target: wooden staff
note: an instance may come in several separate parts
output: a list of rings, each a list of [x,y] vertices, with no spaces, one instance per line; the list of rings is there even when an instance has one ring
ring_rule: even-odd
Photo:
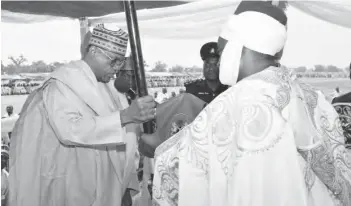
[[[80,30],[81,44],[83,44],[84,38],[86,34],[87,34],[89,30],[88,19],[85,17],[81,17],[83,18],[79,18],[80,26]]]
[[[140,97],[148,95],[146,80],[145,75],[144,64],[142,52],[138,25],[137,16],[134,3],[136,3],[132,0],[123,0],[126,18],[128,29],[129,38],[133,60],[135,74],[136,82],[138,93]],[[144,132],[151,134],[152,132],[152,122],[148,122],[144,124]]]

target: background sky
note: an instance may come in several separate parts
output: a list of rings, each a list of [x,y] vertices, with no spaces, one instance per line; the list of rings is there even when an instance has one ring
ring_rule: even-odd
[[[289,67],[306,66],[309,68],[316,64],[329,65],[333,65],[343,68],[347,67],[351,61],[351,29],[348,29],[322,21],[299,11],[293,8],[289,7],[287,12],[288,18],[288,39],[283,58],[282,63]],[[1,55],[2,61],[5,65],[9,63],[8,56],[18,56],[23,54],[30,62],[40,60],[50,63],[56,61],[62,62],[66,61],[75,60],[80,58],[80,29],[78,20],[66,20],[64,21],[54,21],[42,23],[30,24],[17,24],[1,23]],[[142,41],[142,46],[144,58],[151,67],[155,62],[160,60],[171,66],[178,64],[184,66],[202,65],[199,53],[201,46],[208,41],[216,41],[217,37],[207,38],[209,39],[187,40],[182,39],[178,40],[157,39],[143,36]]]

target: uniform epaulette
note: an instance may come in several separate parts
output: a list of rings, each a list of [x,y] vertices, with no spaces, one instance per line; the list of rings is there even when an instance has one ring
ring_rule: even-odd
[[[194,79],[196,80],[191,80],[184,83],[185,88],[186,87],[190,85],[196,84],[201,82],[205,80],[203,79]]]

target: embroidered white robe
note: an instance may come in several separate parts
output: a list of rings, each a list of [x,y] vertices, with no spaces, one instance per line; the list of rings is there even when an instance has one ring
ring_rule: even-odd
[[[351,152],[345,149],[344,139],[337,114],[331,105],[322,94],[292,78],[287,69],[271,67],[259,73],[246,78],[220,95],[203,110],[192,123],[162,144],[156,149],[155,156],[156,161],[155,166],[153,196],[155,205],[168,206],[273,206],[314,206],[351,205]]]

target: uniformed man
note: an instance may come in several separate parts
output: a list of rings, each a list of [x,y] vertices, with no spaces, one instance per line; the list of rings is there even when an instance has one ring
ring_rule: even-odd
[[[218,65],[219,57],[217,43],[215,42],[209,42],[202,46],[200,53],[202,59],[204,63],[203,66],[203,72],[205,79],[199,79],[185,83],[184,85],[186,88],[186,92],[194,95],[201,99],[207,103],[209,103],[217,96],[228,88],[228,86],[221,84],[219,80],[219,63]]]

